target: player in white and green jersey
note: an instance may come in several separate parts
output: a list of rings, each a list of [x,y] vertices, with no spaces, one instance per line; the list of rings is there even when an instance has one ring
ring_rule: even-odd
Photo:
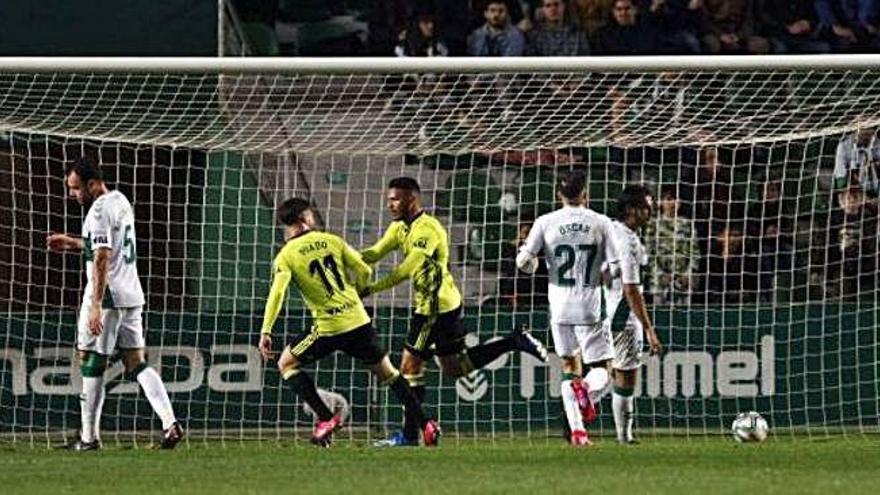
[[[562,176],[557,185],[557,195],[564,206],[537,218],[516,259],[517,268],[527,273],[534,273],[538,265],[538,256],[543,255],[550,276],[548,294],[550,306],[550,326],[556,354],[562,358],[562,378],[560,390],[568,435],[572,445],[577,447],[591,445],[586,427],[597,418],[597,405],[610,389],[610,362],[613,356],[611,334],[602,326],[602,265],[617,262],[618,253],[611,231],[611,220],[606,216],[587,208],[587,177],[582,171],[574,170]],[[583,373],[584,365],[588,371]]]
[[[47,247],[53,252],[81,250],[84,256],[87,280],[78,320],[77,349],[80,357],[83,390],[81,408],[82,424],[79,439],[63,447],[73,450],[95,450],[101,447],[99,426],[105,393],[104,375],[110,355],[119,350],[127,372],[135,375],[153,409],[162,420],[164,433],[160,448],[173,448],[182,440],[184,433],[174,414],[166,389],[159,374],[145,362],[142,310],[145,300],[138,275],[134,216],[131,204],[121,192],[109,190],[102,179],[100,168],[86,158],[82,158],[67,168],[66,181],[70,196],[89,209],[82,227],[82,235],[50,234],[47,238]]]
[[[651,218],[653,205],[653,196],[645,186],[632,185],[625,188],[618,199],[618,210],[619,220],[613,222],[613,235],[619,251],[618,262],[610,267],[612,280],[606,296],[607,317],[604,326],[613,334],[614,354],[612,361],[614,380],[612,396],[612,406],[618,441],[627,444],[636,443],[633,433],[634,411],[634,392],[642,362],[641,357],[643,341],[647,336],[651,354],[660,354],[662,346],[652,324],[643,296],[643,273],[648,263],[647,252],[637,233]]]

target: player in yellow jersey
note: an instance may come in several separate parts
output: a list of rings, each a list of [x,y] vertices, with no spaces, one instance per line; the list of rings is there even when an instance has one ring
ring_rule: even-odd
[[[517,329],[505,338],[466,349],[464,339],[467,332],[461,321],[462,297],[449,270],[449,243],[447,232],[437,219],[424,211],[420,197],[420,187],[413,178],[401,177],[390,181],[387,193],[387,205],[393,220],[383,237],[374,245],[361,252],[364,261],[373,265],[395,250],[401,250],[405,259],[387,275],[360,292],[364,296],[388,289],[408,279],[412,279],[414,298],[414,312],[401,361],[401,371],[420,403],[425,399],[425,362],[436,354],[442,372],[449,377],[460,377],[484,366],[505,353],[520,350],[546,362],[547,352],[543,344],[526,331]],[[405,446],[418,444],[418,425],[405,418],[403,430],[376,444],[382,446]]]
[[[313,323],[311,331],[295,336],[278,359],[278,368],[283,378],[319,417],[311,441],[317,445],[328,446],[333,432],[342,422],[341,416],[333,414],[319,396],[314,382],[301,367],[312,363],[336,351],[341,351],[363,362],[388,386],[403,405],[407,420],[421,427],[425,446],[436,445],[440,433],[436,421],[425,417],[419,402],[382,347],[357,291],[368,283],[372,271],[356,251],[338,236],[315,229],[316,219],[309,202],[294,197],[281,204],[277,211],[278,220],[285,226],[285,244],[273,262],[273,281],[266,306],[259,345],[259,349],[265,360],[272,356],[272,331],[291,280],[300,291],[312,315]]]

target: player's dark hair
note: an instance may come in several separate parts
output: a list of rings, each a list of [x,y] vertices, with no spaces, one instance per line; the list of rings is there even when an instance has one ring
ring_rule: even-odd
[[[557,183],[557,192],[563,197],[571,201],[577,200],[585,190],[587,185],[587,181],[586,174],[580,170],[573,170],[560,177]]]
[[[103,180],[103,178],[100,166],[86,156],[83,156],[68,165],[65,174],[66,177],[75,172],[78,175],[83,185],[87,185],[90,180]]]
[[[399,189],[417,193],[420,193],[420,188],[418,183],[416,180],[409,177],[399,177],[391,180],[388,185],[388,189]]]
[[[648,206],[647,197],[654,195],[647,186],[641,185],[627,185],[619,195],[617,205],[617,212],[619,220],[624,220],[628,214],[629,210],[646,207]]]
[[[290,226],[303,221],[303,216],[305,212],[311,209],[311,204],[306,200],[299,198],[291,198],[286,200],[277,207],[276,212],[277,219],[285,225]]]

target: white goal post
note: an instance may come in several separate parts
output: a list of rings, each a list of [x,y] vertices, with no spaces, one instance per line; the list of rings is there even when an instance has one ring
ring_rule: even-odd
[[[255,344],[273,256],[282,240],[273,220],[273,206],[294,194],[313,200],[326,226],[356,247],[368,247],[391,221],[384,207],[384,189],[389,179],[406,174],[420,180],[428,207],[447,225],[452,245],[451,269],[464,294],[468,343],[488,340],[524,323],[549,344],[545,278],[527,278],[512,267],[517,243],[536,216],[556,208],[553,186],[559,172],[579,167],[590,175],[590,207],[613,216],[617,194],[626,183],[645,183],[656,189],[664,210],[642,235],[651,257],[650,306],[668,353],[646,359],[636,401],[637,425],[646,434],[706,435],[725,432],[737,412],[756,410],[765,416],[775,432],[818,434],[879,432],[880,394],[877,196],[880,185],[880,55],[657,57],[603,58],[18,58],[0,57],[0,363],[0,438],[39,444],[78,427],[80,373],[73,357],[75,315],[84,280],[79,258],[46,253],[42,239],[51,231],[77,232],[85,212],[65,199],[63,166],[84,154],[99,160],[111,183],[132,201],[137,219],[139,269],[147,295],[146,328],[151,362],[161,370],[176,409],[196,439],[281,439],[310,428],[311,418],[256,353]],[[449,438],[555,437],[559,428],[559,361],[545,366],[526,356],[510,355],[458,381],[429,372],[428,410],[437,415]],[[347,400],[351,438],[378,438],[397,426],[401,413],[391,397],[350,359],[339,356],[318,363],[314,375],[321,387]],[[127,440],[158,425],[119,364],[110,370],[103,441]],[[384,343],[397,360],[408,323],[409,286],[368,298]],[[288,335],[307,328],[306,308],[291,296],[276,331]],[[604,407],[597,430],[614,432],[609,407]]]

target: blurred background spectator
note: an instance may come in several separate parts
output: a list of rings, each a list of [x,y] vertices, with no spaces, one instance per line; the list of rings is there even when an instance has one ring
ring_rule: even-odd
[[[786,297],[781,292],[792,284],[791,270],[794,261],[793,232],[794,234],[795,205],[784,199],[781,181],[769,177],[760,188],[758,200],[749,205],[747,233],[759,259],[758,297],[761,302],[774,302],[781,297]]]
[[[756,30],[753,1],[748,0],[704,0],[706,11],[703,40],[706,50],[710,54],[765,54],[770,52],[770,45],[767,39],[755,34]]]
[[[659,41],[658,33],[652,23],[647,20],[646,16],[639,14],[632,0],[615,0],[612,4],[611,20],[596,33],[594,45],[594,53],[600,55],[623,55],[652,54],[657,53]]]
[[[748,212],[749,223],[748,227],[749,235],[753,237],[759,237],[772,228],[775,236],[781,236],[787,244],[793,242],[792,238],[796,213],[794,204],[787,200],[783,201],[782,186],[781,182],[769,177],[762,185],[759,191],[758,200],[751,203]]]
[[[877,129],[873,127],[866,127],[843,137],[837,145],[833,175],[835,187],[839,189],[854,185],[861,187],[872,197],[877,197],[880,192],[880,141],[877,137]]]
[[[574,26],[568,19],[566,0],[541,0],[541,13],[533,28],[527,35],[528,45],[527,51],[530,56],[570,56],[589,55],[590,47],[585,33]]]
[[[570,7],[573,22],[578,28],[586,33],[589,39],[593,39],[600,29],[606,25],[610,20],[613,0],[571,0]]]
[[[734,304],[753,302],[756,300],[758,265],[758,258],[747,249],[746,238],[742,224],[738,222],[731,222],[725,224],[721,224],[712,240],[703,272],[706,273],[707,302]]]
[[[839,296],[852,299],[860,294],[869,294],[876,288],[878,245],[878,228],[880,228],[876,203],[868,200],[865,190],[857,186],[849,186],[837,194],[837,207],[833,209],[826,219],[819,214],[812,230],[818,238],[813,244],[812,263],[814,273],[820,278],[819,283],[825,288],[822,298],[833,298]]]
[[[485,20],[484,24],[473,31],[468,38],[467,46],[469,56],[521,56],[525,54],[525,38],[520,29],[511,24],[507,5],[504,1],[496,0],[491,0],[486,3],[483,13]]]
[[[741,201],[734,203],[733,174],[732,166],[721,163],[718,147],[708,147],[702,149],[697,156],[696,170],[692,172],[687,169],[682,170],[681,199],[691,206],[695,229],[700,240],[704,241],[700,251],[704,253],[708,252],[709,247],[706,243],[709,239],[713,225],[725,225],[732,219],[740,219],[744,216],[737,211],[742,205]]]
[[[821,38],[821,31],[816,18],[814,0],[757,0],[757,10],[760,24],[759,32],[769,38],[772,46],[773,52],[778,54],[793,53],[828,53],[831,49],[830,44]]]
[[[880,48],[880,41],[877,36],[878,32],[877,26],[878,6],[877,0],[815,0],[815,5],[820,27],[829,38],[834,52],[877,52]]]
[[[437,32],[436,17],[431,13],[421,13],[410,26],[399,35],[399,41],[394,51],[397,56],[422,57],[449,56],[449,50],[443,40],[438,36]]]
[[[691,220],[680,215],[680,208],[676,185],[666,185],[661,188],[658,203],[659,215],[645,227],[644,240],[649,252],[649,292],[652,296],[654,304],[686,304],[690,299],[691,290],[695,288],[696,272],[699,267],[700,257],[695,229]]]
[[[516,309],[527,310],[535,305],[546,305],[548,277],[546,265],[542,259],[534,275],[525,274],[519,271],[516,266],[515,260],[520,248],[527,238],[533,224],[531,221],[524,221],[518,225],[516,238],[507,241],[503,244],[501,252],[502,258],[500,269],[499,292],[500,298],[499,303]]]
[[[663,54],[679,54],[683,55],[698,54],[703,51],[699,37],[704,14],[703,0],[641,0],[637,4],[657,27],[661,44],[658,51]]]

